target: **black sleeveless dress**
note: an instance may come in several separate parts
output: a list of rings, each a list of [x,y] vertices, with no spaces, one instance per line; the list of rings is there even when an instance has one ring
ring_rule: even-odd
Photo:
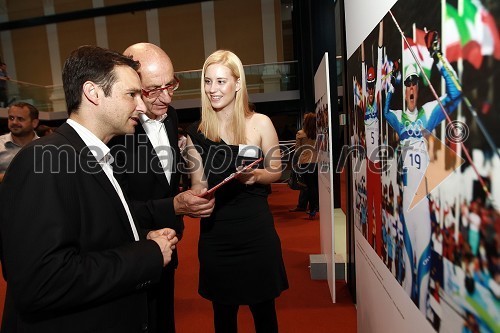
[[[215,208],[210,217],[201,219],[200,235],[198,246],[198,255],[200,264],[199,279],[199,294],[206,299],[225,304],[254,304],[276,298],[284,290],[289,289],[281,249],[281,244],[274,226],[274,221],[267,200],[269,185],[256,184],[247,186],[235,179],[220,187],[215,193]],[[243,162],[246,166],[257,158],[247,157],[238,156],[240,146],[228,145],[222,141],[218,143],[209,140],[197,131],[198,122],[189,127],[187,131],[203,160],[205,176],[207,176],[209,189],[233,173]],[[263,168],[262,161],[258,167]]]

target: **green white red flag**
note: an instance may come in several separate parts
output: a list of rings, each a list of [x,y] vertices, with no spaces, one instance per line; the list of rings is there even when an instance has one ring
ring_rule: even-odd
[[[442,42],[446,57],[451,62],[463,59],[471,64],[478,70],[481,66],[484,56],[492,56],[500,61],[500,39],[499,30],[492,15],[486,9],[479,0],[459,0],[458,8],[448,2],[446,4],[445,20],[443,25]],[[464,8],[459,12],[459,8]]]

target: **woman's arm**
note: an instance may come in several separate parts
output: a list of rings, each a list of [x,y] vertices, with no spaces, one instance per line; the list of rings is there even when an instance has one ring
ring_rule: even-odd
[[[281,152],[277,133],[269,117],[262,114],[254,114],[253,119],[254,124],[253,127],[257,129],[260,137],[261,149],[264,155],[264,169],[255,169],[241,174],[237,176],[240,182],[247,184],[259,183],[262,184],[269,184],[277,180],[281,177],[282,166],[281,159]]]
[[[189,171],[191,178],[191,188],[194,190],[208,189],[208,184],[206,178],[204,174],[204,168],[202,158],[194,145],[189,135],[187,138],[187,144],[185,150],[186,153],[187,169]]]

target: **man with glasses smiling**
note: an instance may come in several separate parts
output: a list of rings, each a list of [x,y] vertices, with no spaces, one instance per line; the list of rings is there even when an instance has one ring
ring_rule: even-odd
[[[384,110],[384,117],[398,135],[399,139],[398,181],[403,188],[403,198],[402,207],[397,207],[403,211],[403,228],[405,252],[405,281],[402,285],[425,317],[427,310],[428,285],[430,269],[430,258],[431,226],[429,204],[427,196],[410,209],[412,201],[421,182],[425,181],[424,176],[429,163],[429,157],[426,140],[424,135],[431,132],[445,119],[446,113],[450,114],[456,110],[461,101],[462,94],[456,82],[459,82],[456,74],[449,63],[441,54],[439,37],[437,31],[430,31],[426,33],[425,40],[430,53],[445,82],[446,93],[439,98],[444,110],[436,99],[426,103],[421,107],[417,107],[420,85],[420,72],[416,63],[406,64],[404,76],[404,93],[406,105],[405,111],[389,109],[394,89],[393,84],[389,84]]]
[[[174,74],[173,65],[168,55],[158,46],[148,43],[138,43],[127,48],[123,53],[140,62],[141,66],[138,72],[141,80],[142,98],[146,106],[146,113],[140,115],[140,124],[133,135],[128,135],[114,142],[113,153],[115,157],[116,176],[130,200],[132,208],[145,228],[156,229],[160,226],[173,228],[180,240],[184,227],[182,216],[186,214],[195,217],[208,217],[214,208],[214,199],[200,198],[199,193],[191,190],[179,193],[180,173],[178,169],[181,159],[178,143],[178,119],[176,111],[170,104],[174,93],[179,87],[179,80]],[[150,311],[154,316],[150,318],[151,332],[175,332],[174,311],[174,276],[178,261],[177,252],[173,253],[171,264],[163,270],[161,283],[149,292],[150,302]]]

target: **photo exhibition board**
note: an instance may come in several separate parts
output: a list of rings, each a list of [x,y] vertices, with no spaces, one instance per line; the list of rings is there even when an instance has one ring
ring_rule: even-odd
[[[345,90],[350,138],[350,155],[353,168],[352,185],[355,232],[358,332],[500,332],[500,150],[500,109],[500,66],[500,7],[495,0],[441,0],[369,1],[353,0],[345,2],[347,53],[347,86]]]
[[[333,303],[335,300],[335,259],[334,250],[335,246],[334,239],[334,202],[333,179],[332,156],[331,114],[329,68],[328,53],[325,53],[319,65],[314,77],[315,97],[316,129],[317,135],[316,142],[318,153],[318,180],[320,215],[320,232],[321,252],[325,256],[327,265],[327,278]]]

